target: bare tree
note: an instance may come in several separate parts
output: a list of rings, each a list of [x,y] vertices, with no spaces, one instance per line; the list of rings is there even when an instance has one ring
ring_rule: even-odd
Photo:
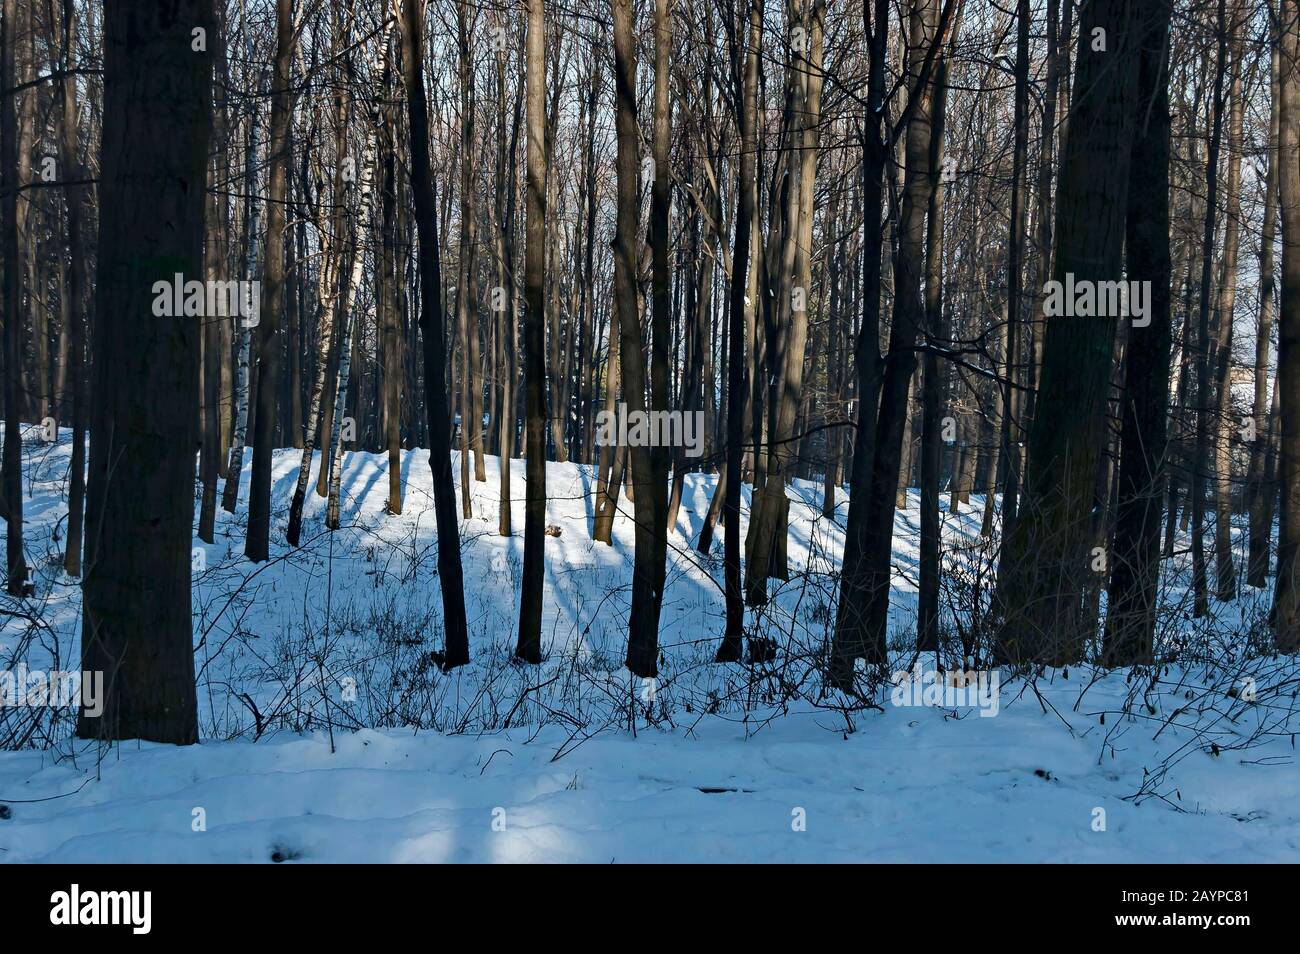
[[[22,321],[20,317],[21,286],[18,202],[20,185],[16,95],[0,96],[0,173],[5,181],[0,209],[3,230],[4,390],[5,422],[3,461],[3,493],[7,527],[6,538],[7,556],[6,589],[9,594],[19,596],[26,592],[28,571],[25,559],[23,540],[22,434]],[[3,11],[3,36],[0,42],[0,83],[8,90],[16,85],[17,0],[5,0]]]
[[[1281,520],[1274,618],[1277,648],[1286,653],[1300,652],[1300,427],[1295,423],[1300,420],[1300,169],[1294,161],[1279,162],[1280,211],[1282,226],[1282,253],[1277,384],[1280,394],[1280,430]],[[1279,157],[1294,157],[1300,153],[1300,1],[1281,0],[1279,27]]]
[[[1262,589],[1267,583],[1273,526],[1273,503],[1277,496],[1275,483],[1267,465],[1274,442],[1274,417],[1270,413],[1269,376],[1270,350],[1276,304],[1276,287],[1274,251],[1277,223],[1279,104],[1279,54],[1274,6],[1270,0],[1270,107],[1264,183],[1264,205],[1259,254],[1259,316],[1256,334],[1253,417],[1254,431],[1246,489],[1249,514],[1249,546],[1247,584]]]
[[[82,669],[104,673],[105,697],[102,716],[81,710],[76,731],[82,738],[139,739],[180,744],[198,741],[191,615],[191,541],[198,397],[199,324],[183,316],[159,317],[151,313],[156,281],[168,288],[177,265],[190,275],[202,275],[206,166],[211,126],[211,52],[193,47],[192,30],[206,37],[214,28],[211,2],[180,0],[171,4],[109,4],[104,13],[104,93],[94,371],[82,637]],[[156,125],[159,114],[170,118],[166,129]]]
[[[669,94],[670,90],[671,0],[656,0],[654,19],[654,75],[653,142],[654,177],[650,213],[650,234],[652,269],[650,406],[654,411],[668,411],[671,291],[669,226],[671,193]],[[636,546],[626,665],[633,674],[645,678],[657,676],[659,620],[665,584],[668,518],[668,454],[641,448],[644,479],[638,481]],[[635,57],[627,74],[617,73],[630,79],[633,92],[635,88]],[[615,4],[615,41],[618,48],[621,19]],[[635,315],[623,314],[628,323],[636,327]],[[650,526],[642,527],[643,508]],[[628,238],[619,232],[620,249]],[[636,329],[638,356],[640,332]]]
[[[296,41],[292,0],[276,0],[277,41],[271,103],[269,158],[270,164],[267,211],[266,263],[261,291],[262,297],[259,320],[257,409],[254,424],[254,442],[250,491],[246,555],[253,562],[266,561],[269,556],[269,533],[271,506],[271,473],[274,437],[277,420],[281,344],[279,330],[284,301],[285,210],[289,178],[291,102],[290,75]]]
[[[72,577],[81,576],[85,488],[87,396],[85,365],[87,338],[86,302],[90,287],[83,209],[86,201],[85,187],[73,186],[65,194],[69,251],[66,286],[70,340],[69,376],[72,381],[73,400],[72,427],[73,434],[68,495],[68,521],[63,569]],[[66,178],[73,183],[85,179],[78,156],[78,119],[76,77],[72,72],[72,54],[77,37],[76,0],[64,0],[62,7],[63,62],[66,75],[60,85],[61,133],[59,142],[60,162]]]
[[[1125,366],[1125,393],[1121,407],[1121,442],[1117,508],[1105,643],[1106,660],[1117,665],[1134,664],[1152,659],[1158,590],[1160,528],[1165,482],[1171,348],[1169,199],[1170,121],[1168,97],[1168,39],[1172,4],[1163,0],[1153,0],[1145,7],[1139,23],[1139,64],[1126,225],[1127,274],[1130,280],[1150,281],[1152,292],[1150,324],[1129,334]]]
[[[458,525],[455,512],[455,491],[451,473],[448,401],[446,387],[446,360],[441,297],[441,274],[435,192],[429,162],[430,144],[427,103],[424,86],[424,0],[403,0],[401,19],[402,35],[403,76],[407,93],[410,148],[411,181],[419,243],[419,267],[425,392],[438,540],[438,574],[442,593],[446,646],[442,666],[448,670],[470,662]]]
[[[524,273],[524,343],[526,486],[524,553],[518,637],[515,656],[534,665],[541,662],[541,622],[544,579],[546,488],[546,376],[544,291],[546,239],[545,85],[546,46],[544,0],[527,0],[526,73],[527,146],[526,157],[526,239]]]
[[[1105,419],[1117,315],[1048,320],[1039,393],[1030,437],[1023,502],[1001,550],[998,603],[1004,616],[998,636],[998,657],[1010,661],[1072,661],[1080,653],[1086,633],[1082,601],[1095,558],[1091,550],[1093,509],[1099,463],[1105,444]],[[1099,0],[1083,10],[1074,88],[1079,94],[1070,107],[1068,148],[1062,150],[1057,207],[1055,281],[1116,281],[1121,273],[1136,76],[1135,6],[1125,0]]]

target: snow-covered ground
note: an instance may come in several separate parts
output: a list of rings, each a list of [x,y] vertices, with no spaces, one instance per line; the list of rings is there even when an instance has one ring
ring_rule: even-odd
[[[1216,636],[1234,644],[1267,604],[1251,590],[1207,628],[1186,624],[1184,662],[1137,674],[1078,668],[1001,681],[995,705],[896,705],[886,685],[867,709],[821,689],[814,663],[831,623],[846,499],[833,520],[821,516],[821,486],[799,482],[791,489],[790,577],[754,626],[779,646],[775,661],[750,667],[711,664],[723,622],[720,549],[707,559],[692,548],[715,479],[693,474],[670,545],[659,680],[647,685],[623,669],[632,547],[631,515],[618,516],[612,548],[589,538],[595,473],[577,465],[548,463],[548,520],[563,532],[547,539],[546,661],[536,668],[512,664],[522,546],[523,461],[513,464],[516,537],[497,536],[497,461],[488,457],[486,483],[472,483],[474,517],[461,525],[473,664],[445,675],[435,663],[443,638],[427,453],[403,453],[404,513],[387,515],[387,457],[357,453],[345,457],[342,529],[325,531],[323,499],[309,495],[303,549],[289,551],[282,537],[300,453],[283,450],[275,461],[272,560],[258,567],[242,559],[247,479],[237,515],[219,512],[216,544],[195,540],[195,633],[202,745],[182,748],[132,743],[105,749],[70,739],[70,710],[0,710],[0,735],[23,719],[23,750],[0,753],[0,860],[7,861],[1284,861],[1300,860],[1300,774],[1293,745],[1298,670],[1290,661],[1213,652]],[[0,670],[72,668],[77,657],[79,590],[59,569],[69,443],[41,444],[31,430],[27,452],[27,545],[38,588],[20,616],[0,616]],[[902,670],[915,621],[916,496],[895,525],[896,586],[890,629]],[[983,501],[977,496],[944,526],[953,544],[975,539]]]

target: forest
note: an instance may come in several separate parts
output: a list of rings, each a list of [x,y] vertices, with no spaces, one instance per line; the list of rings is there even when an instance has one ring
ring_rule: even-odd
[[[1258,861],[1300,859],[1300,220],[1300,0],[0,0],[0,508],[6,550],[0,613],[0,860],[487,861],[1217,861],[1245,847]]]

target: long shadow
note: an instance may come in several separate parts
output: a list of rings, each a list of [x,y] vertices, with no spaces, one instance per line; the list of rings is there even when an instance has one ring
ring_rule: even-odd
[[[340,479],[340,518],[345,512],[349,522],[355,522],[359,517],[363,503],[382,475],[387,478],[388,468],[387,456],[380,457],[372,454],[359,454],[355,452],[345,452],[342,463],[343,469]],[[369,476],[359,493],[353,491],[359,475],[355,471],[368,466]],[[383,463],[377,463],[382,459]]]

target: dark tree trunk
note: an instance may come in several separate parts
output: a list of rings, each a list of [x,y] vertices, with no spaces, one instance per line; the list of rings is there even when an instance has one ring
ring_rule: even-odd
[[[179,0],[171,4],[107,4],[104,15],[104,98],[92,412],[82,639],[84,670],[104,673],[105,698],[101,717],[81,711],[76,732],[81,738],[130,739],[186,744],[198,741],[190,586],[195,456],[198,439],[199,322],[183,316],[161,317],[153,315],[154,283],[171,284],[174,274],[202,275],[206,167],[211,127],[211,53],[191,48],[191,29],[214,30],[211,0]],[[166,128],[157,127],[158,115],[168,116]]]
[[[866,552],[870,544],[869,502],[877,431],[878,398],[881,378],[881,358],[879,347],[881,259],[884,239],[880,213],[884,204],[883,172],[890,150],[884,135],[886,78],[884,61],[888,45],[889,0],[875,0],[873,22],[867,25],[870,35],[870,71],[868,79],[868,109],[874,121],[862,134],[862,186],[864,216],[863,263],[861,287],[863,315],[854,347],[857,415],[851,462],[851,486],[836,625],[827,677],[831,684],[846,691],[852,687],[854,660],[881,656],[878,644],[868,642],[867,606],[872,578]]]
[[[926,342],[930,347],[922,358],[922,429],[920,496],[920,546],[917,636],[917,650],[939,650],[939,596],[941,584],[941,517],[940,512],[941,418],[945,392],[938,357],[932,348],[946,346],[948,336],[944,314],[942,257],[943,253],[943,208],[945,185],[940,174],[944,143],[948,69],[946,55],[936,63],[932,134],[930,148],[931,193],[928,216],[925,279]]]
[[[1160,535],[1165,486],[1171,339],[1169,205],[1170,120],[1168,97],[1168,45],[1171,4],[1165,0],[1149,0],[1139,21],[1139,65],[1127,208],[1126,245],[1128,280],[1151,282],[1150,325],[1134,329],[1128,340],[1121,414],[1121,436],[1118,495],[1104,652],[1109,665],[1132,665],[1152,659],[1160,552]]]
[[[1223,87],[1228,57],[1226,0],[1219,0],[1216,26],[1218,55],[1215,60],[1215,76],[1212,109],[1212,122],[1206,166],[1205,212],[1201,251],[1200,291],[1195,349],[1196,383],[1195,448],[1191,462],[1190,493],[1193,570],[1194,616],[1199,619],[1209,613],[1208,578],[1204,542],[1204,521],[1207,479],[1210,465],[1211,357],[1210,323],[1212,268],[1218,197],[1218,165],[1222,136],[1224,98]]]
[[[274,70],[270,124],[270,162],[265,263],[258,337],[258,371],[246,549],[245,554],[253,563],[268,560],[271,502],[271,474],[278,399],[281,344],[279,330],[284,294],[285,201],[287,197],[290,156],[289,129],[291,117],[290,76],[295,43],[292,0],[277,0],[277,47]]]
[[[724,548],[724,582],[726,613],[725,635],[715,657],[718,662],[735,662],[743,658],[744,610],[741,571],[740,508],[745,417],[745,384],[746,294],[749,283],[748,271],[751,260],[751,228],[756,206],[757,190],[755,151],[757,120],[758,76],[764,10],[762,0],[750,0],[747,37],[735,43],[737,28],[733,27],[731,46],[737,80],[734,101],[737,105],[737,123],[742,142],[737,185],[737,208],[728,309],[727,431],[725,449],[725,469],[716,492],[723,494]]]
[[[26,590],[28,571],[24,556],[21,422],[24,408],[21,296],[21,266],[18,211],[19,170],[16,106],[17,95],[10,93],[0,98],[0,173],[4,180],[3,200],[0,204],[0,226],[3,230],[4,391],[5,429],[3,455],[3,493],[7,526],[7,561],[6,588],[9,595],[22,596]],[[18,0],[5,0],[0,58],[0,85],[7,89],[16,84],[17,16]]]
[[[669,404],[669,373],[671,290],[669,234],[670,198],[670,169],[669,57],[671,40],[669,0],[656,0],[654,20],[654,72],[653,147],[654,167],[649,225],[652,259],[650,410],[667,412]],[[645,678],[657,676],[658,632],[666,570],[669,453],[641,448],[644,481],[638,480],[636,552],[626,665],[633,674]],[[630,89],[635,93],[635,58],[629,71],[617,75],[631,77]],[[649,519],[648,532],[642,533],[641,509]],[[627,239],[620,227],[620,244]]]
[[[1082,601],[1093,563],[1090,548],[1098,462],[1106,444],[1105,414],[1111,377],[1116,317],[1096,316],[1089,318],[1058,318],[1047,323],[1040,388],[1029,445],[1023,501],[1014,526],[1004,543],[999,568],[999,606],[1003,615],[996,653],[1001,660],[1070,661],[1081,653],[1084,636]],[[1069,273],[1078,281],[1119,281],[1121,275],[1136,70],[1135,5],[1126,0],[1098,0],[1083,10],[1074,87],[1080,94],[1071,105],[1068,148],[1063,149],[1057,210],[1055,280],[1063,282]],[[1106,49],[1097,49],[1093,30],[1102,30]]]
[[[886,652],[886,631],[892,569],[893,526],[902,458],[908,449],[905,435],[910,429],[910,397],[917,360],[914,347],[926,313],[921,293],[925,247],[925,222],[930,200],[930,163],[932,86],[924,62],[942,40],[937,22],[938,0],[920,0],[912,7],[909,44],[915,66],[909,79],[911,112],[907,125],[906,155],[903,198],[900,219],[900,237],[895,274],[895,296],[889,346],[882,382],[871,482],[867,491],[867,541],[865,577],[867,588],[864,627],[867,657],[871,663],[884,664]]]
[[[451,470],[448,398],[445,386],[446,363],[437,218],[437,200],[430,167],[430,140],[427,103],[424,86],[424,0],[404,0],[402,11],[403,47],[403,74],[407,92],[411,162],[411,182],[418,235],[418,245],[425,396],[438,544],[438,575],[442,593],[446,644],[443,666],[446,671],[469,662],[469,652],[458,524],[455,509],[455,491]]]
[[[1279,181],[1282,230],[1281,303],[1279,311],[1279,349],[1276,387],[1280,390],[1280,420],[1281,522],[1274,618],[1277,649],[1291,654],[1300,651],[1300,224],[1300,166],[1294,161],[1279,161]],[[1280,123],[1278,156],[1293,159],[1300,154],[1300,0],[1282,0],[1279,31],[1280,67]]]
[[[503,50],[496,53],[498,97],[497,131],[496,208],[497,225],[496,236],[498,289],[499,299],[493,305],[499,314],[499,324],[497,350],[500,376],[499,467],[499,514],[498,533],[502,536],[512,536],[511,461],[514,454],[517,431],[516,392],[517,371],[515,362],[517,350],[516,292],[514,244],[514,220],[517,190],[516,161],[523,102],[523,94],[516,97],[507,164],[505,114],[505,56]]]
[[[524,560],[521,587],[520,616],[516,656],[532,664],[541,663],[541,630],[545,568],[546,458],[546,399],[545,310],[544,297],[546,232],[545,103],[545,23],[544,0],[528,0],[526,91],[527,132],[526,167],[526,239],[524,272],[524,339],[526,486]]]
[[[474,481],[486,481],[484,454],[482,365],[479,332],[476,272],[473,258],[478,246],[476,206],[473,195],[473,157],[476,102],[467,17],[467,4],[462,0],[457,7],[462,123],[461,161],[462,165],[461,227],[464,239],[465,261],[462,266],[466,282],[458,291],[464,304],[461,319],[463,338],[464,382],[467,399],[463,414],[466,448],[474,454]],[[469,502],[467,485],[463,490]]]

